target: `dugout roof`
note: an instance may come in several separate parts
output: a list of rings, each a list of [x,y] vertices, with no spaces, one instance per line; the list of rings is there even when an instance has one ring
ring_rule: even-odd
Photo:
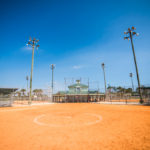
[[[6,95],[11,94],[11,93],[16,91],[17,90],[19,89],[17,88],[0,88],[0,95]]]

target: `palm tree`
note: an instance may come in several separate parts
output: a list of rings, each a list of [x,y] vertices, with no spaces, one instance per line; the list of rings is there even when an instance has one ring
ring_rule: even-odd
[[[123,93],[125,89],[122,87],[121,86],[117,87],[118,94],[119,93]]]
[[[38,89],[38,93],[41,97],[42,96],[43,90],[42,89]]]
[[[34,89],[33,91],[34,95],[37,95],[38,91],[38,89]]]
[[[19,91],[16,92],[16,93],[19,98],[21,96],[21,92]]]
[[[41,89],[34,89],[33,91],[34,95],[39,96],[41,96],[43,92],[43,90]]]
[[[20,91],[24,97],[26,90],[27,89],[21,89]]]
[[[125,93],[131,93],[131,95],[133,91],[132,88],[127,88],[126,90],[125,88]]]
[[[110,92],[111,93],[116,93],[117,89],[115,86],[110,86],[110,84],[107,88]]]

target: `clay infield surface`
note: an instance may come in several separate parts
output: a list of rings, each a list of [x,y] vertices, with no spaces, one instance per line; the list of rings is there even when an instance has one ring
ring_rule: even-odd
[[[150,106],[117,105],[106,105],[102,104],[80,103],[73,103],[71,104],[55,104],[32,106],[2,108],[0,108],[0,150],[150,150]]]

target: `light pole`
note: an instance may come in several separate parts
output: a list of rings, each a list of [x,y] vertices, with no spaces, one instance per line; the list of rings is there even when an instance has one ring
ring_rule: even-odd
[[[32,59],[31,70],[30,83],[30,88],[29,99],[28,104],[31,104],[32,102],[32,78],[33,70],[34,56],[34,49],[37,48],[38,50],[39,45],[37,43],[40,41],[35,39],[37,38],[33,38],[33,40],[32,40],[31,36],[27,44],[28,46],[29,44],[32,48]]]
[[[134,89],[133,78],[132,79],[133,75],[131,72],[129,75],[131,78],[132,87],[132,91],[134,91]]]
[[[65,104],[66,102],[66,98],[67,100],[66,94],[67,96],[66,86],[67,82],[65,77],[64,79],[65,87]]]
[[[28,95],[28,80],[29,80],[28,76],[26,76],[27,84],[27,97]]]
[[[53,101],[53,86],[54,88],[53,81],[53,71],[55,67],[55,65],[53,64],[51,64],[50,67],[52,71],[52,86],[51,84],[52,90],[52,103]]]
[[[130,28],[132,29],[128,28],[128,31],[123,33],[128,35],[125,37],[124,38],[124,39],[128,39],[129,40],[130,38],[131,42],[132,48],[134,60],[136,71],[137,78],[138,84],[138,89],[140,97],[140,103],[143,103],[144,102],[142,98],[142,96],[140,82],[138,70],[136,59],[134,48],[132,36],[137,35],[139,34],[135,32],[136,27],[135,29],[135,27]]]
[[[106,97],[107,88],[106,84],[105,71],[105,64],[103,63],[101,64],[103,71],[104,77],[104,81],[105,91],[105,95]]]

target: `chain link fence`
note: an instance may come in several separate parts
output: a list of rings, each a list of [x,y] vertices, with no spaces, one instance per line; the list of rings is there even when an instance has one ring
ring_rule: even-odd
[[[13,96],[9,94],[7,95],[0,95],[0,107],[7,107],[12,106],[13,102]]]
[[[138,91],[138,87],[134,88],[136,89],[134,91],[131,87],[127,86],[121,87],[120,86],[118,87],[109,86],[106,93],[106,101],[111,102],[120,102],[129,103],[127,104],[132,103],[139,103],[140,99],[140,96]],[[150,104],[150,87],[146,86],[141,86],[141,90],[142,98],[145,104]]]
[[[51,103],[52,101],[52,94],[50,89],[34,89],[32,92],[32,96],[31,98],[32,104],[38,104]],[[24,90],[21,89],[13,93],[13,104],[16,105],[20,104],[21,105],[27,105],[29,102],[29,92],[27,92]]]
[[[137,87],[135,91],[133,91],[131,87],[117,87],[109,86],[107,89],[106,93],[105,94],[105,89],[96,87],[94,90],[94,88],[89,86],[89,94],[83,96],[78,95],[74,95],[70,98],[71,97],[67,98],[70,99],[67,101],[66,101],[67,97],[67,95],[66,94],[63,98],[63,95],[59,95],[59,90],[55,89],[53,93],[54,95],[58,95],[60,100],[57,100],[57,102],[71,102],[69,101],[71,99],[74,99],[70,101],[72,102],[101,102],[122,103],[126,104],[135,103],[139,103],[140,99]],[[9,94],[0,95],[0,107],[7,106],[12,106],[12,104],[16,105],[20,104],[21,105],[27,105],[29,102],[29,92],[28,92],[24,89],[19,89]],[[32,104],[39,104],[50,103],[55,102],[52,97],[52,92],[51,88],[47,88],[49,89],[34,89],[32,92]],[[142,96],[145,104],[150,104],[150,87],[143,86],[141,92],[142,90]],[[63,91],[66,93],[68,89],[66,85]],[[97,91],[97,95],[92,95],[92,90],[93,92]]]

